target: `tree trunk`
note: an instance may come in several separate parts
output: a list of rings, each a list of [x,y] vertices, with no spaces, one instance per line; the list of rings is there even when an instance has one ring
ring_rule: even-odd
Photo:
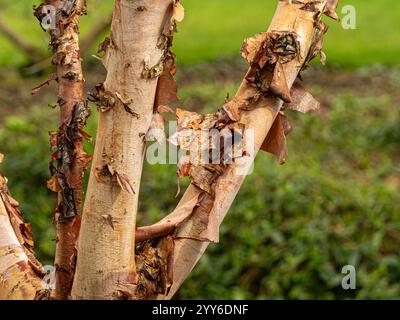
[[[83,214],[81,234],[79,239],[77,267],[72,293],[72,299],[118,299],[133,295],[136,278],[135,255],[135,238],[136,216],[145,145],[145,135],[149,129],[152,117],[157,84],[157,71],[155,67],[162,56],[162,52],[157,45],[162,34],[164,22],[173,2],[172,0],[140,0],[136,1],[116,0],[110,38],[103,43],[105,55],[102,59],[108,73],[104,84],[97,87],[96,99],[100,110],[95,150]],[[145,76],[143,71],[147,68],[150,74]]]
[[[19,208],[18,202],[11,197],[7,187],[7,180],[0,172],[0,300],[32,300],[41,296],[45,290],[45,285],[42,280],[43,274],[41,265],[36,260],[33,255],[33,243],[29,225],[24,223]]]
[[[151,126],[154,109],[163,106],[176,96],[174,55],[170,51],[175,22],[183,18],[183,9],[177,0],[116,0],[110,36],[101,46],[105,54],[101,59],[108,72],[106,81],[91,95],[100,110],[96,144],[77,247],[77,264],[75,247],[81,223],[80,216],[82,197],[82,172],[88,160],[82,149],[83,128],[89,113],[83,94],[83,79],[78,42],[78,19],[84,8],[84,1],[76,0],[68,9],[58,0],[48,0],[58,9],[57,29],[50,32],[59,85],[59,103],[61,110],[61,125],[58,131],[50,135],[53,152],[51,166],[53,176],[48,186],[59,194],[59,204],[54,217],[57,225],[56,266],[56,289],[53,296],[58,299],[116,299],[144,299],[148,298],[169,299],[174,295],[204,253],[209,243],[219,241],[219,227],[237,194],[256,155],[260,149],[272,151],[282,163],[286,155],[286,144],[282,108],[296,109],[296,103],[303,102],[300,109],[315,108],[315,101],[295,101],[306,95],[294,94],[298,87],[293,85],[301,70],[319,53],[323,60],[322,41],[327,28],[321,21],[322,13],[337,19],[334,11],[338,0],[304,1],[281,0],[268,31],[246,41],[241,51],[250,64],[250,68],[234,98],[228,102],[215,114],[202,116],[177,109],[178,124],[182,127],[194,126],[195,131],[218,128],[220,135],[224,131],[240,132],[242,136],[253,136],[252,143],[230,164],[197,164],[190,159],[188,164],[178,164],[179,175],[190,175],[192,182],[174,212],[153,226],[136,228],[136,217],[145,146],[145,136]],[[0,299],[30,299],[49,298],[43,279],[43,269],[33,256],[33,242],[29,226],[23,222],[18,203],[9,194],[6,177],[0,174]],[[40,6],[36,11],[39,19],[43,13]],[[224,144],[219,151],[228,152]]]
[[[60,108],[60,120],[61,124],[57,132],[50,132],[52,157],[50,167],[52,178],[48,183],[48,187],[53,191],[58,192],[58,204],[54,217],[57,232],[55,264],[56,270],[56,288],[53,294],[56,299],[67,299],[70,293],[75,272],[76,252],[76,244],[80,227],[82,200],[82,184],[83,172],[89,160],[88,156],[84,153],[82,140],[85,135],[83,129],[90,113],[84,95],[84,83],[79,46],[78,27],[80,15],[86,11],[84,0],[78,0],[72,3],[55,0],[47,0],[46,5],[54,6],[56,15],[55,29],[50,31],[51,39],[50,44],[53,48],[54,56],[52,61],[57,67],[56,78],[58,82],[58,104]],[[35,9],[35,14],[41,22],[47,10],[42,5]]]

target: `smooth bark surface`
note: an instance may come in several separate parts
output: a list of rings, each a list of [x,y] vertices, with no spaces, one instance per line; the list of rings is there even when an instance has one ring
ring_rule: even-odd
[[[104,44],[105,55],[102,59],[107,71],[107,78],[103,86],[98,87],[97,104],[101,104],[95,150],[83,215],[81,234],[79,238],[77,268],[72,293],[72,299],[123,299],[134,295],[136,278],[135,255],[135,232],[139,190],[145,147],[145,136],[150,126],[158,79],[150,73],[147,77],[143,75],[143,69],[156,65],[162,54],[157,45],[161,35],[167,12],[171,10],[172,0],[142,0],[136,1],[116,0],[110,38]],[[148,70],[156,72],[155,67]]]

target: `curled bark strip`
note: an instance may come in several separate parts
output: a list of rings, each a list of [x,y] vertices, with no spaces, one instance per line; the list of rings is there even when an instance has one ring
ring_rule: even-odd
[[[137,228],[136,233],[136,243],[142,242],[171,234],[180,225],[192,214],[198,202],[198,195],[196,194],[193,198],[188,200],[183,206],[178,207],[170,214],[166,217],[155,224],[150,226],[146,226]]]
[[[280,98],[285,102],[290,102],[291,98],[289,89],[287,85],[285,71],[283,66],[296,58],[298,61],[301,57],[300,52],[300,48],[297,34],[291,31],[268,31],[270,32],[261,33],[252,38],[246,40],[241,49],[243,57],[248,61],[251,67],[246,77],[246,79],[249,83],[256,91],[251,100],[256,103],[262,96],[267,96],[272,94]],[[248,100],[247,103],[252,102]]]
[[[290,103],[286,103],[282,106],[284,110],[291,110],[298,111],[302,113],[307,113],[319,110],[320,104],[303,86],[297,78],[291,90],[292,102]]]
[[[311,47],[303,66],[302,69],[306,69],[308,66],[310,61],[314,59],[317,55],[320,55],[320,60],[323,65],[325,65],[327,59],[325,54],[322,50],[323,48],[324,34],[328,31],[328,27],[325,23],[320,20],[316,21],[316,26],[314,34],[314,36]]]
[[[56,18],[55,29],[50,29],[49,33],[51,38],[50,43],[54,53],[52,63],[57,66],[58,92],[58,103],[61,113],[60,118],[61,122],[58,132],[51,133],[51,141],[52,157],[50,168],[53,178],[49,181],[48,186],[59,194],[55,217],[57,233],[55,267],[56,265],[56,289],[53,296],[57,299],[65,299],[69,296],[75,271],[76,251],[75,246],[80,227],[80,217],[82,202],[82,182],[83,172],[90,158],[84,153],[82,138],[88,136],[83,130],[90,113],[83,95],[83,87],[84,81],[82,70],[78,34],[78,25],[80,16],[86,12],[85,1],[81,0],[68,1],[46,0],[45,3],[35,8],[35,15],[41,23],[47,13],[45,5],[52,5],[55,9]]]
[[[281,63],[277,61],[276,67],[275,65],[273,77],[270,86],[271,93],[272,93],[287,103],[290,103],[292,100],[289,89],[287,85],[287,82],[285,74]]]
[[[42,266],[36,259],[34,255],[33,248],[34,244],[29,224],[24,223],[18,202],[12,198],[7,186],[7,180],[0,172],[0,299],[32,300],[43,296],[45,291],[45,286],[42,280],[44,275]]]
[[[277,160],[279,164],[284,164],[286,160],[288,153],[287,142],[286,138],[287,134],[291,131],[291,127],[289,123],[287,118],[281,113],[279,113],[274,122],[268,134],[261,147],[262,151],[268,152],[276,156]]]
[[[177,32],[177,22],[183,21],[184,17],[184,9],[179,0],[174,0],[171,4],[173,10],[169,9],[164,21],[162,33],[159,39],[157,46],[162,52],[162,54],[158,65],[161,71],[158,81],[155,100],[155,111],[160,106],[169,104],[178,101],[177,90],[178,92],[178,87],[174,77],[176,73],[176,65],[175,61],[176,57],[172,50],[174,33]]]
[[[338,5],[339,0],[328,0],[327,3],[326,9],[325,10],[325,14],[329,17],[337,21],[339,21],[339,18],[336,12],[335,11]]]

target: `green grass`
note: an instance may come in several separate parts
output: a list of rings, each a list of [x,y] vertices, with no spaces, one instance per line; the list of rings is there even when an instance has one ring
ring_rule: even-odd
[[[185,20],[179,25],[179,32],[176,38],[175,47],[180,63],[188,64],[212,60],[217,57],[229,55],[238,55],[243,39],[266,29],[275,10],[277,0],[182,0],[186,10]],[[361,0],[341,0],[338,12],[341,17],[341,7],[350,4],[356,8],[357,16],[357,30],[344,30],[341,25],[326,19],[331,27],[325,41],[325,50],[328,55],[329,63],[349,67],[356,67],[368,64],[376,64],[399,65],[400,41],[398,34],[398,17],[400,10],[400,2],[396,0],[367,1]],[[31,11],[32,4],[39,2],[35,0],[20,0],[8,5],[2,13],[18,31],[39,48],[47,48],[47,38],[33,17]],[[84,37],[98,18],[112,11],[112,1],[88,0],[89,16],[83,18],[81,32]],[[24,56],[13,50],[13,46],[0,36],[0,66],[20,64],[24,62]]]

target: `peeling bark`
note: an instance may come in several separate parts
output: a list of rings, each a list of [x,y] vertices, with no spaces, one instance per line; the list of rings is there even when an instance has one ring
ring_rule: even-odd
[[[48,0],[44,4],[54,6],[56,10],[56,29],[49,31],[51,38],[50,44],[54,54],[52,63],[57,66],[56,76],[58,83],[58,104],[60,108],[60,120],[61,124],[57,132],[50,132],[50,137],[52,156],[50,167],[52,178],[48,183],[49,189],[58,193],[58,204],[54,216],[54,221],[57,229],[55,265],[56,269],[56,288],[53,295],[57,299],[67,299],[71,290],[75,270],[76,254],[76,242],[79,234],[82,202],[82,184],[83,172],[90,159],[83,150],[83,138],[88,136],[83,130],[90,112],[84,97],[83,87],[84,81],[82,70],[78,34],[78,25],[80,16],[85,13],[85,0],[70,1]],[[45,12],[43,4],[34,9],[36,17],[41,21]]]
[[[269,144],[283,134],[279,139],[283,139],[288,130],[288,125],[281,121],[276,136],[268,141],[268,135],[275,122],[283,119],[278,116],[284,103],[299,104],[298,97],[293,101],[289,91],[302,69],[307,65],[308,61],[322,51],[322,36],[326,29],[320,20],[323,13],[327,11],[327,1],[294,1],[281,0],[267,33],[258,35],[246,42],[242,50],[251,67],[233,100],[233,106],[237,105],[236,109],[229,105],[223,108],[231,121],[236,121],[240,118],[239,123],[244,125],[245,131],[254,130],[254,150],[246,150],[246,155],[235,160],[233,164],[226,167],[215,180],[209,179],[210,191],[200,187],[192,178],[192,183],[186,191],[177,208],[181,208],[197,195],[199,202],[192,210],[190,218],[173,230],[175,241],[173,275],[173,283],[168,295],[159,295],[158,299],[169,299],[174,295],[193,268],[204,253],[210,242],[218,242],[219,226],[222,222],[245,178],[242,173],[244,168],[249,169],[262,145]],[[278,156],[282,162],[285,155],[286,143],[280,143]]]
[[[12,198],[7,186],[7,180],[0,172],[0,300],[26,300],[41,299],[48,295],[45,289],[45,285],[42,279],[44,275],[42,267],[34,256],[33,247],[34,244],[29,224],[24,223],[18,202]]]
[[[77,267],[72,292],[72,299],[130,299],[135,295],[137,279],[141,276],[137,273],[135,259],[135,232],[138,197],[145,147],[145,136],[151,124],[159,76],[164,72],[163,63],[170,59],[168,48],[169,23],[173,14],[174,0],[140,0],[136,1],[116,0],[110,36],[101,46],[104,56],[100,58],[107,70],[107,79],[92,96],[100,111],[95,150],[83,214],[81,234],[79,239]]]

